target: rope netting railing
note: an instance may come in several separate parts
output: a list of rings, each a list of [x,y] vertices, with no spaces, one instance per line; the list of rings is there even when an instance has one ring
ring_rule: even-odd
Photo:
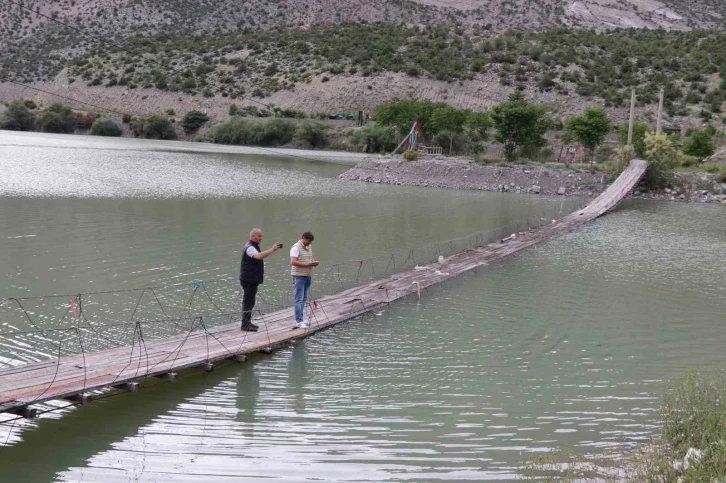
[[[0,369],[27,363],[133,345],[145,340],[161,339],[239,322],[241,313],[241,288],[235,277],[123,290],[95,292],[71,295],[54,295],[0,299]],[[316,270],[310,296],[311,301],[425,264],[505,237],[513,232],[536,228],[552,221],[542,213],[458,238],[428,244],[415,248],[403,248],[367,258],[324,263]],[[292,283],[271,283],[258,296],[254,315],[258,317],[292,307],[294,297]]]

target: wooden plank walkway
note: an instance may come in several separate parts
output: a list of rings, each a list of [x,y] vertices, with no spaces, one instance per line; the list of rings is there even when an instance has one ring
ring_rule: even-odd
[[[441,263],[433,263],[368,283],[318,300],[307,330],[293,329],[293,309],[279,311],[255,320],[261,326],[258,333],[241,332],[237,323],[219,326],[208,329],[200,327],[192,332],[164,339],[152,340],[139,344],[38,362],[0,370],[0,412],[26,412],[30,405],[53,399],[81,397],[88,391],[112,387],[124,387],[134,391],[134,383],[153,376],[168,376],[171,380],[176,370],[207,365],[226,358],[240,358],[246,354],[263,350],[307,336],[315,332],[373,310],[391,302],[474,269],[492,261],[505,257],[555,235],[567,232],[611,210],[638,182],[645,172],[647,165],[645,161],[633,160],[628,167],[608,189],[584,208],[565,217],[554,223],[521,234],[507,242],[497,242],[465,251],[449,257]]]

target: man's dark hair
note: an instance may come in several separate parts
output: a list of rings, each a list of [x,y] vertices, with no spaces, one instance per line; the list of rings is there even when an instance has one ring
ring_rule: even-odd
[[[312,241],[314,240],[314,236],[312,232],[307,231],[302,234],[302,238]]]

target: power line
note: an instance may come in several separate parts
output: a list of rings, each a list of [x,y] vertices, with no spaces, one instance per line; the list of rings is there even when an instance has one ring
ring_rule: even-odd
[[[136,54],[122,45],[103,37],[90,34],[76,27],[72,26],[52,17],[41,13],[13,0],[5,0],[10,3],[20,7],[36,15],[40,16],[86,36],[111,45],[124,52],[134,55]],[[269,105],[249,97],[237,95],[238,97],[266,108],[275,111]],[[167,66],[160,62],[155,58],[149,59],[150,60],[157,65],[168,71],[170,70]],[[310,119],[305,119],[305,121],[327,128],[326,125]],[[179,72],[179,69],[172,69],[171,72]],[[216,88],[222,88],[219,84],[215,83]]]
[[[13,0],[5,0],[10,3],[29,11],[34,14],[50,20],[79,33],[97,40],[101,42],[105,42],[125,52],[133,55],[134,53],[121,45],[106,38],[87,33],[80,29],[67,24],[52,17],[33,10],[26,6]],[[20,86],[64,99],[118,114],[130,116],[131,114],[122,112],[58,94],[12,80],[7,81]],[[276,151],[257,146],[252,146],[256,149],[271,153],[278,156],[285,156],[303,159],[305,160],[319,162],[320,159],[297,154],[287,153],[280,153]],[[269,105],[248,97],[240,96],[241,98],[260,105],[268,109],[273,109]],[[318,125],[327,129],[326,125],[310,119],[304,119],[304,122],[309,122]],[[152,57],[151,61],[169,71],[168,66],[166,66]],[[343,163],[338,163],[328,160],[329,163],[341,165],[348,165]],[[173,72],[178,72],[178,70],[173,70]],[[217,83],[216,87],[221,87]]]
[[[108,108],[87,102],[65,96],[48,91],[12,80],[8,80],[6,81],[29,89],[38,91],[43,93],[61,98],[69,101],[86,105],[103,110],[125,116],[130,114],[118,111]]]

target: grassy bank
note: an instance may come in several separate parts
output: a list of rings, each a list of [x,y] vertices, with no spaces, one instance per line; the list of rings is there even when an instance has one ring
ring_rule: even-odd
[[[572,453],[566,453],[542,457],[526,463],[521,470],[521,481],[556,482],[610,481],[655,482],[726,482],[726,369],[704,371],[691,370],[666,384],[658,411],[658,420],[661,430],[651,443],[633,453],[618,456],[614,465],[607,469],[595,465],[596,457],[589,459],[578,457]],[[607,455],[607,459],[613,460],[612,455]]]

